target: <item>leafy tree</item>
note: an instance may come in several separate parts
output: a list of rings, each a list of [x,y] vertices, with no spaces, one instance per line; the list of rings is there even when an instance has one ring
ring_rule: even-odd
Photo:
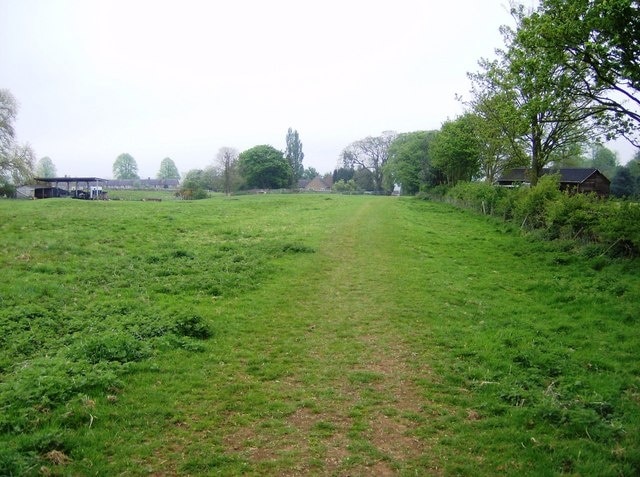
[[[487,97],[495,95],[510,103],[510,109],[518,114],[513,116],[512,140],[521,144],[529,154],[530,182],[535,185],[544,167],[552,161],[554,153],[570,144],[582,143],[605,132],[603,122],[597,121],[604,113],[604,107],[593,106],[592,102],[576,92],[582,87],[582,71],[559,67],[555,55],[549,55],[536,41],[537,36],[524,28],[527,18],[522,7],[511,9],[518,28],[514,31],[506,26],[501,29],[505,41],[506,51],[499,50],[499,59],[492,62],[484,60],[480,63],[484,71],[471,76],[475,90]]]
[[[637,194],[636,186],[636,182],[628,167],[619,167],[616,172],[611,181],[610,190],[611,194],[617,197],[631,197]]]
[[[268,189],[274,189],[285,188],[289,186],[291,182],[292,172],[290,165],[281,152],[269,145],[259,145],[243,152],[239,156],[239,169],[246,182],[249,187]]]
[[[139,179],[138,173],[138,168],[137,164],[135,160],[131,155],[127,153],[123,153],[118,156],[115,161],[112,169],[114,178],[118,180],[135,179]]]
[[[172,159],[167,157],[161,161],[160,168],[157,174],[157,179],[180,179],[180,175],[176,166],[176,165]]]
[[[35,176],[38,177],[48,178],[55,177],[57,173],[56,168],[52,160],[48,156],[44,156],[46,157],[41,158],[36,165],[35,172]]]
[[[236,149],[228,147],[221,147],[217,154],[216,159],[222,178],[222,189],[226,195],[230,195],[232,191],[238,187],[241,181],[238,171],[238,153]]]
[[[15,185],[25,182],[33,175],[33,171],[35,160],[35,155],[30,145],[26,144],[20,145],[15,143],[14,139],[15,135],[14,125],[13,124],[17,116],[18,108],[17,102],[12,94],[7,89],[0,89],[0,195],[13,195],[15,189]]]
[[[291,184],[295,186],[300,178],[302,178],[304,172],[304,168],[303,164],[304,154],[302,150],[302,143],[300,140],[299,135],[297,130],[293,130],[289,127],[286,137],[286,144],[285,157],[292,171]]]
[[[13,124],[17,116],[18,108],[17,102],[9,90],[4,89],[0,89],[0,158],[4,158],[8,156],[13,144],[15,132]]]
[[[472,111],[479,119],[475,125],[476,133],[480,142],[480,153],[481,171],[487,183],[493,183],[505,170],[515,167],[526,166],[528,159],[523,147],[522,137],[526,134],[526,125],[515,105],[512,95],[502,92],[475,90],[473,100],[468,103]]]
[[[480,167],[480,159],[481,153],[480,144],[476,132],[476,124],[480,119],[471,113],[467,113],[452,121],[446,121],[438,134],[434,137],[431,148],[431,152],[434,166],[441,170],[445,176],[448,184],[453,185],[460,181],[469,181],[478,174]]]
[[[358,189],[356,182],[353,179],[346,181],[343,178],[333,184],[332,188],[335,192],[344,193],[348,193],[357,191]]]
[[[181,182],[178,193],[184,200],[194,200],[203,199],[208,197],[207,191],[210,185],[210,177],[204,169],[193,169],[188,171]]]
[[[333,184],[341,180],[347,182],[353,178],[355,173],[355,169],[351,167],[347,168],[343,168],[335,169],[332,174]]]
[[[527,45],[536,45],[536,49],[563,71],[570,71],[577,74],[574,93],[593,107],[605,109],[608,113],[599,119],[638,146],[640,126],[640,43],[637,36],[640,29],[640,3],[636,0],[601,0],[597,1],[575,0],[542,0],[537,11],[523,21],[519,36]]]
[[[389,158],[389,148],[396,137],[396,133],[392,131],[385,131],[381,136],[373,137],[368,137],[352,143],[343,150],[342,155],[342,160],[345,167],[350,168],[364,168],[370,172],[373,182],[373,190],[379,192],[383,192],[383,172],[386,164]]]
[[[599,144],[597,144],[592,146],[591,153],[591,159],[586,163],[587,167],[593,167],[599,169],[603,174],[609,178],[612,178],[615,174],[618,167],[618,161],[615,152]]]
[[[314,168],[310,167],[305,169],[302,175],[302,179],[308,180],[312,180],[319,175],[320,175],[318,171]]]
[[[375,180],[374,173],[368,169],[363,167],[359,167],[359,168],[355,170],[353,178],[358,190],[365,191],[373,191],[380,192],[376,188],[376,184]]]
[[[393,181],[401,186],[402,194],[413,195],[420,191],[421,185],[436,185],[437,179],[440,175],[432,164],[431,145],[438,131],[417,131],[398,135],[389,148],[389,159],[387,163],[387,173]]]

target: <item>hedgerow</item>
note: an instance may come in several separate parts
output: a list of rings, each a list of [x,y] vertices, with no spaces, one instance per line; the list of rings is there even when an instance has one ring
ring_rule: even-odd
[[[626,201],[607,200],[592,194],[580,194],[559,190],[559,176],[552,175],[542,177],[535,187],[523,187],[511,189],[499,187],[484,183],[462,182],[450,188],[443,195],[439,190],[434,199],[441,195],[442,199],[457,206],[473,210],[479,213],[498,217],[518,225],[523,231],[534,234],[548,240],[568,240],[590,247],[590,254],[594,254],[593,250],[599,250],[596,255],[623,256],[636,256],[640,254],[640,205]]]

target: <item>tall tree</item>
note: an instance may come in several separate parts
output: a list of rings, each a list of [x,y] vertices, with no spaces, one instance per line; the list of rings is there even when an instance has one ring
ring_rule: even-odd
[[[285,188],[289,186],[291,182],[292,172],[290,164],[284,157],[282,152],[268,145],[259,145],[245,151],[239,155],[239,169],[247,184],[250,187],[266,189],[274,189]]]
[[[608,113],[597,118],[613,128],[613,132],[624,136],[636,145],[640,145],[640,40],[638,34],[640,30],[640,2],[636,0],[541,0],[539,8],[523,21],[518,36],[520,42],[530,47],[535,47],[536,51],[563,70],[567,70],[577,74],[575,93],[595,108],[604,108]]]
[[[591,153],[591,157],[587,164],[587,165],[598,169],[607,177],[611,179],[615,174],[618,167],[618,160],[615,152],[599,144],[597,144],[592,146]]]
[[[422,185],[436,185],[440,173],[433,167],[431,152],[431,145],[438,131],[418,131],[398,135],[389,148],[389,159],[387,163],[387,170],[393,181],[401,186],[402,194],[413,195],[420,191]]]
[[[17,116],[18,108],[17,102],[9,90],[4,89],[0,89],[0,157],[4,157],[8,156],[13,144],[15,133],[14,126],[13,124]]]
[[[17,185],[28,180],[33,175],[33,171],[35,160],[35,155],[32,148],[29,144],[15,144],[15,137],[14,122],[17,116],[18,108],[17,102],[12,94],[7,89],[0,89],[0,195],[11,194]]]
[[[481,171],[487,183],[493,183],[507,169],[520,166],[526,166],[528,160],[527,155],[523,147],[522,137],[527,133],[526,125],[509,94],[504,92],[474,90],[474,99],[466,104],[479,119],[475,124],[476,132],[480,145],[480,153]]]
[[[114,178],[119,180],[132,179],[139,179],[138,172],[138,168],[137,164],[135,160],[130,154],[126,153],[121,153],[116,159],[113,165],[112,169]]]
[[[37,163],[35,169],[35,176],[38,177],[48,178],[55,177],[57,172],[56,173],[56,168],[51,158],[45,156],[40,159]]]
[[[217,164],[220,170],[222,178],[222,189],[226,195],[230,195],[233,190],[239,185],[240,181],[238,170],[238,152],[236,149],[228,147],[223,147],[219,149],[216,158]]]
[[[162,160],[160,164],[160,168],[157,174],[157,179],[180,179],[180,175],[176,166],[176,165],[172,159],[167,157]]]
[[[286,137],[286,144],[285,157],[292,171],[291,185],[296,186],[299,179],[302,178],[304,172],[304,168],[303,164],[304,154],[302,150],[302,143],[299,137],[298,131],[291,128],[289,128]]]
[[[478,174],[480,168],[481,146],[476,130],[479,118],[471,113],[467,113],[452,121],[446,121],[434,139],[431,147],[434,166],[441,170],[447,179],[447,183],[453,185],[460,181],[469,181]]]
[[[514,8],[512,12],[517,25],[516,31],[506,26],[501,29],[505,42],[506,50],[499,52],[499,60],[492,62],[484,61],[480,63],[485,71],[471,76],[476,91],[481,91],[488,96],[498,95],[506,101],[510,101],[514,111],[518,111],[516,134],[518,130],[526,131],[516,140],[521,141],[529,155],[530,177],[531,183],[535,185],[544,168],[552,159],[555,151],[570,144],[587,142],[588,138],[602,134],[603,131],[597,128],[601,123],[594,121],[605,111],[600,107],[592,107],[591,101],[585,98],[577,92],[582,84],[580,80],[582,72],[564,68],[558,65],[554,57],[545,55],[527,35],[518,35],[526,16],[523,8]]]
[[[373,182],[373,188],[375,192],[382,192],[384,183],[383,180],[383,174],[385,166],[389,158],[389,147],[395,139],[397,135],[394,131],[385,131],[380,136],[372,137],[370,136],[352,143],[343,150],[342,155],[342,161],[344,166],[348,168],[362,168],[366,169],[371,173]]]

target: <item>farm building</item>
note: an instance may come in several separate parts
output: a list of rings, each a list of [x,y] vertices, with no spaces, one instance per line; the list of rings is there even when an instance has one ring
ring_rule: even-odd
[[[601,196],[605,196],[609,195],[610,185],[610,180],[597,169],[593,168],[563,168],[557,169],[545,168],[542,175],[555,174],[560,173],[560,189],[576,192],[585,193],[595,193]],[[527,168],[515,168],[504,172],[497,183],[502,186],[511,186],[528,183]]]
[[[307,191],[318,192],[327,192],[331,191],[332,185],[332,180],[330,176],[321,177],[320,174],[310,181],[309,181],[304,185],[303,190]]]
[[[38,199],[60,197],[70,197],[82,199],[103,199],[106,193],[102,189],[107,180],[94,177],[54,177],[50,178],[34,178],[36,184],[19,187],[17,193],[19,198],[36,198]]]

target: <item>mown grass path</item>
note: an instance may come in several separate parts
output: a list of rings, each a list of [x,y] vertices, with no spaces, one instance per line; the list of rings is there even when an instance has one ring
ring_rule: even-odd
[[[408,285],[397,280],[406,274],[407,253],[399,233],[402,220],[397,200],[386,198],[348,198],[350,205],[337,205],[324,231],[310,235],[316,253],[300,254],[283,264],[285,272],[247,295],[216,306],[214,322],[221,334],[209,343],[210,350],[166,369],[144,373],[128,386],[118,404],[125,408],[138,408],[139,421],[129,422],[129,433],[121,432],[107,451],[114,454],[114,467],[159,475],[235,473],[262,475],[393,475],[410,472],[438,474],[440,465],[428,439],[417,437],[429,400],[415,379],[431,379],[430,364],[413,352],[406,336],[410,329],[399,327],[395,320],[415,304]]]

